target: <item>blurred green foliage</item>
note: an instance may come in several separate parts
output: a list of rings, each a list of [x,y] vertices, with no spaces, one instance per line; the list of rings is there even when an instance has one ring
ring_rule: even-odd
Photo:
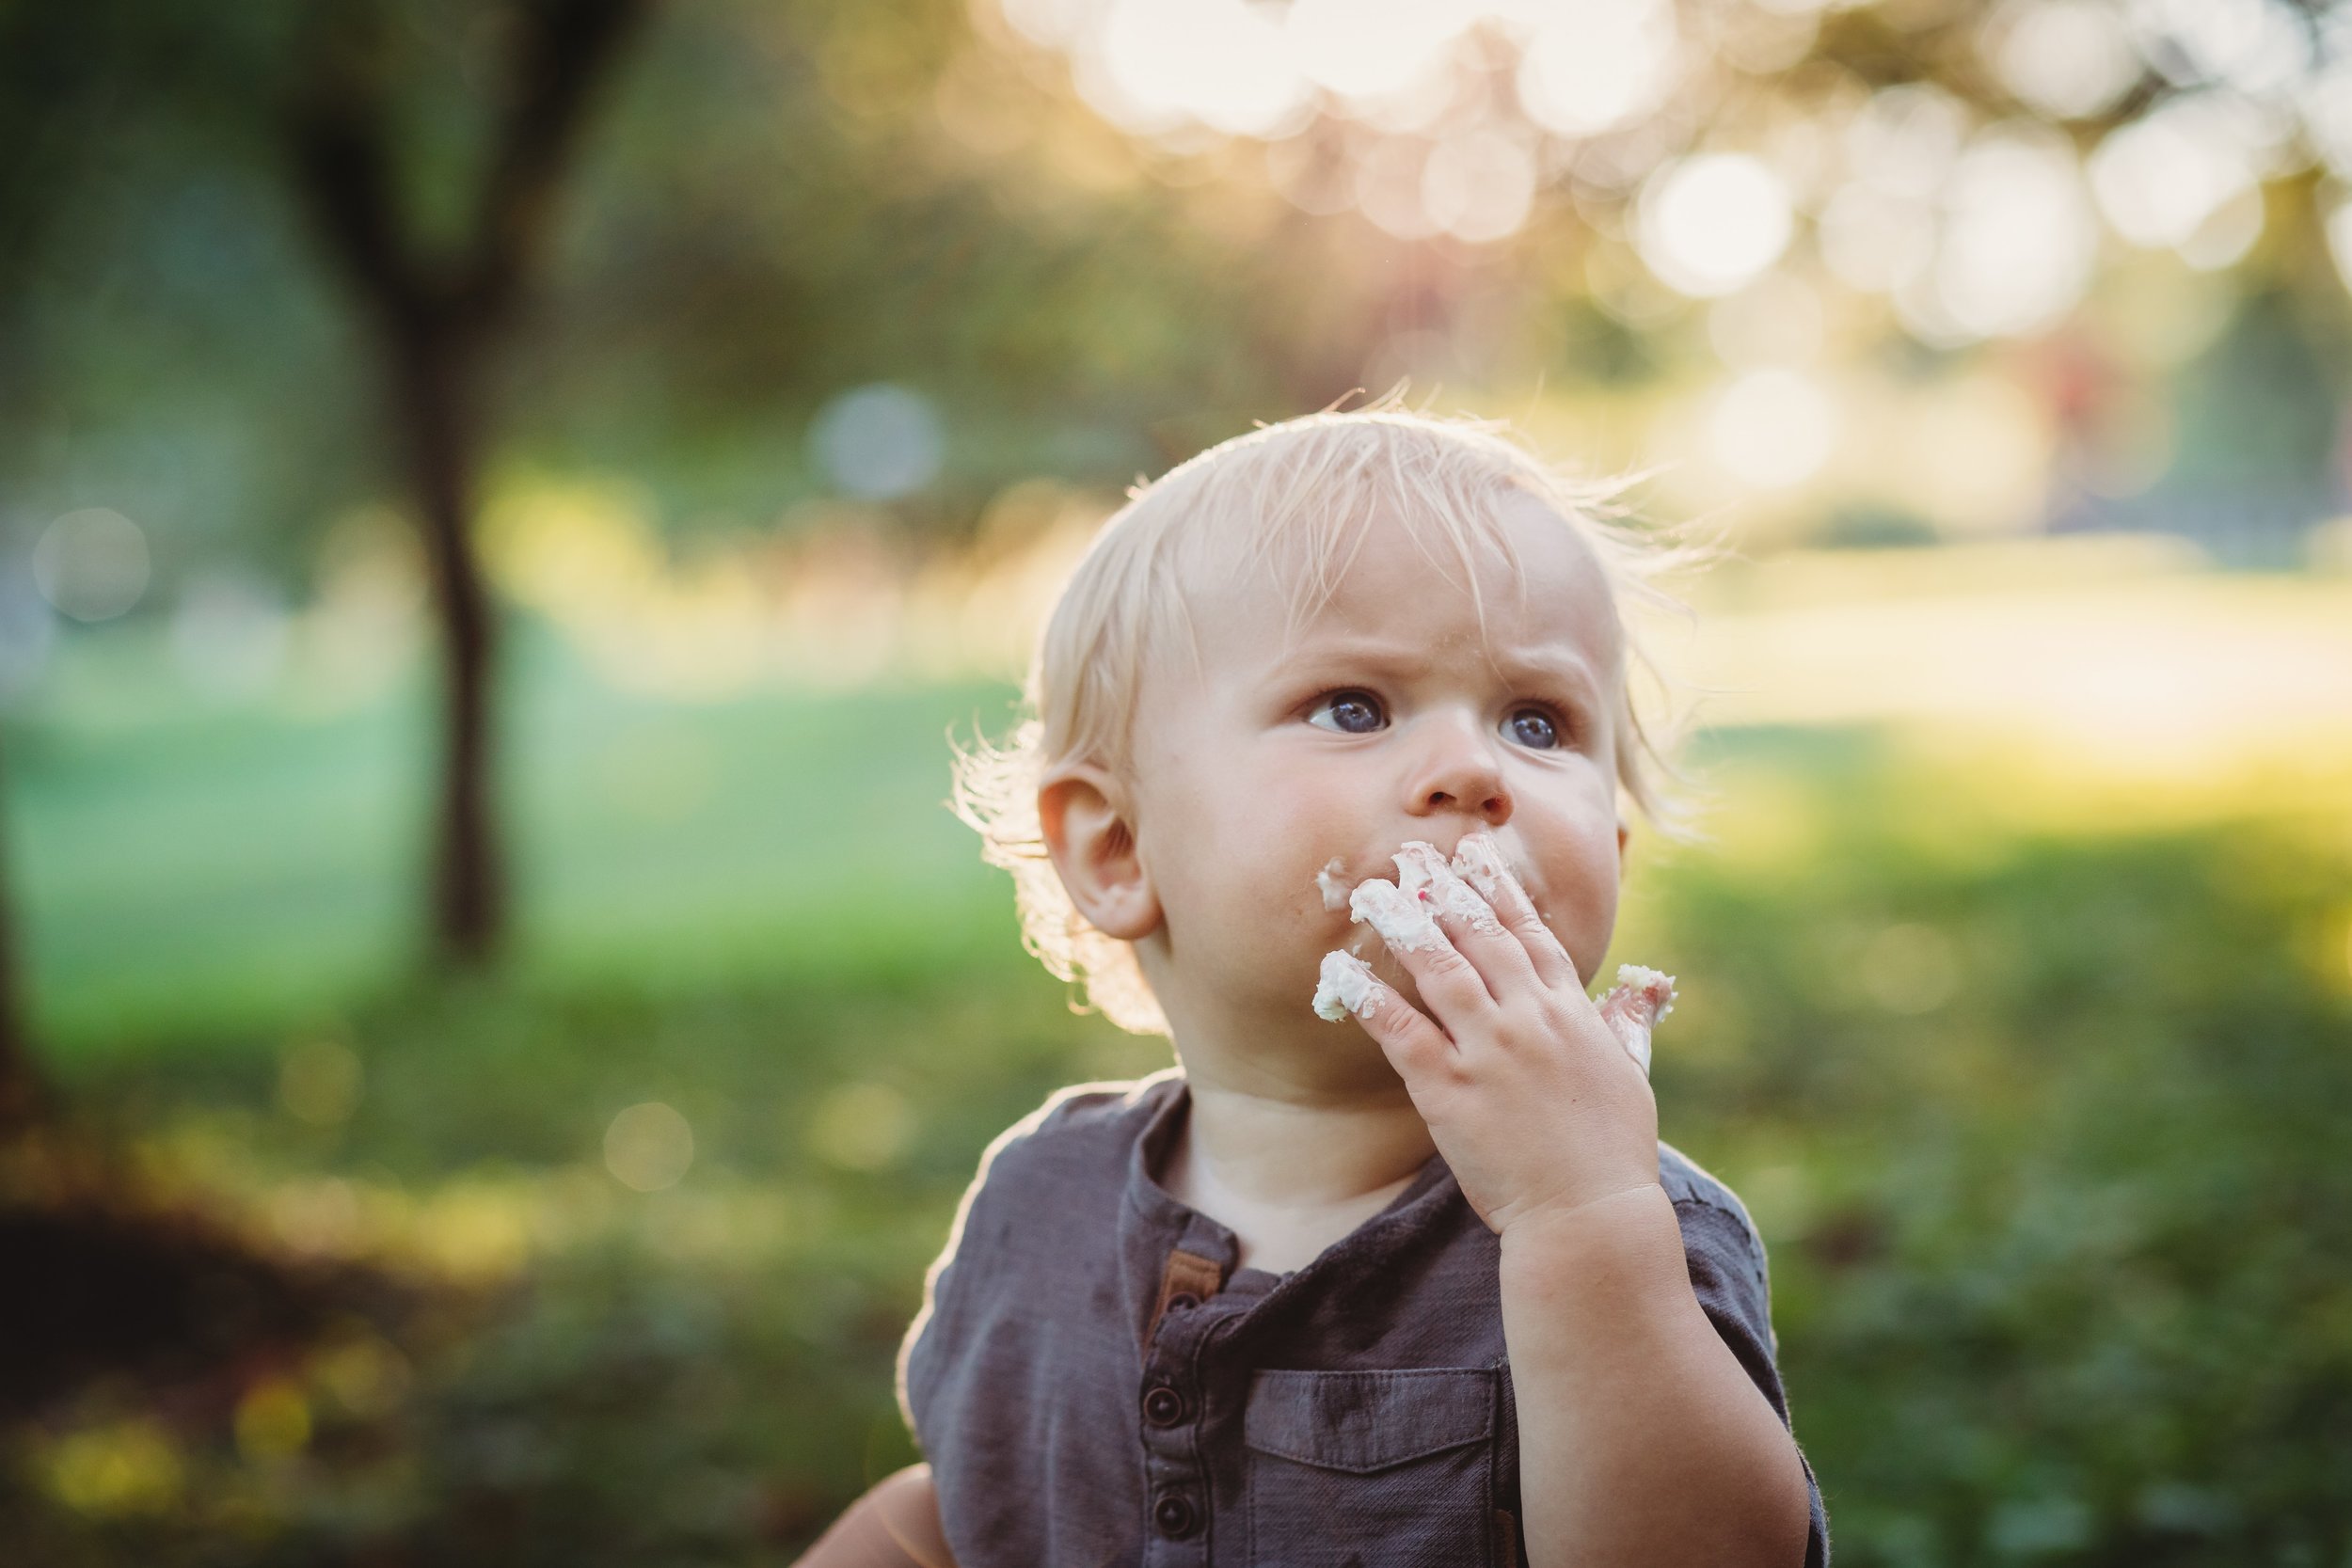
[[[2338,1562],[2352,1543],[2352,1503],[2338,1440],[2352,1417],[2352,1181],[2335,1143],[2352,1089],[2352,867],[2344,821],[2238,820],[2162,835],[1980,837],[1946,798],[1967,786],[1895,779],[1842,758],[1809,779],[1810,833],[1804,854],[1687,861],[1661,880],[1650,917],[1693,992],[1684,1051],[1661,1050],[1658,1085],[1668,1130],[1749,1196],[1774,1253],[1776,1316],[1799,1421],[1851,1562]]]
[[[626,472],[660,500],[660,520],[684,533],[768,529],[794,503],[832,493],[804,449],[808,421],[827,398],[865,383],[895,380],[931,400],[952,436],[936,484],[898,515],[915,532],[968,529],[989,496],[1040,471],[1115,486],[1226,436],[1347,392],[1376,325],[1347,320],[1310,270],[1197,218],[1208,196],[1172,194],[1141,176],[1124,140],[979,41],[955,1],[724,3],[663,9],[625,50],[559,203],[555,252],[486,400],[497,467]],[[105,1],[0,10],[0,467],[15,495],[0,530],[29,531],[94,494],[137,519],[154,543],[160,588],[226,562],[298,586],[326,518],[397,489],[371,342],[297,199],[292,101],[326,60],[384,87],[400,198],[429,254],[450,249],[488,158],[495,88],[518,5],[450,0],[316,8],[273,0],[199,21],[159,0]],[[978,157],[940,130],[931,104],[942,71],[966,56],[972,86],[1020,135],[995,157]]]
[[[171,1189],[234,1218],[272,1247],[372,1259],[426,1286],[426,1307],[399,1323],[354,1323],[212,1398],[157,1407],[110,1386],[9,1439],[0,1524],[16,1561],[60,1563],[783,1563],[866,1483],[912,1456],[890,1397],[891,1356],[979,1148],[1057,1084],[1152,1069],[1165,1052],[1080,1016],[1019,951],[1006,892],[942,812],[947,720],[1001,714],[1001,691],[862,693],[637,714],[559,683],[517,738],[519,788],[570,791],[572,809],[526,813],[543,836],[518,972],[474,987],[409,989],[378,972],[368,1001],[339,1010],[257,981],[207,1026],[131,1006],[56,1018],[74,1101]],[[2334,1563],[2352,1544],[2352,1499],[2335,1452],[2352,1409],[2352,1186],[2335,1137],[2352,1091],[2352,842],[2342,822],[2249,803],[2244,819],[2089,834],[1998,825],[1999,759],[1928,767],[1883,735],[1751,732],[1716,736],[1708,761],[1725,803],[1719,844],[1644,857],[1617,951],[1682,974],[1688,999],[1661,1040],[1658,1080],[1666,1135],[1746,1195],[1772,1246],[1784,1371],[1848,1563]],[[20,770],[21,820],[80,811],[82,852],[154,811],[139,781],[209,799],[215,850],[267,842],[292,788],[293,736],[225,721],[48,735]],[[75,973],[135,906],[257,973],[313,960],[283,935],[338,907],[199,895],[200,867],[165,864],[135,896],[75,867],[46,884],[87,896],[46,911],[47,962]],[[683,816],[630,818],[596,786],[594,736],[635,736],[635,755],[701,748],[715,781]],[[650,1101],[675,1107],[693,1133],[692,1165],[674,1187],[632,1192],[607,1140],[619,1112]],[[349,844],[248,872],[357,886],[399,862]],[[310,737],[358,777],[399,705]],[[117,927],[119,967],[166,951]],[[708,847],[733,844],[742,863],[733,882],[710,871]]]
[[[944,811],[947,726],[1001,721],[1001,688],[749,695],[695,708],[615,696],[518,615],[501,784],[519,830],[520,941],[511,972],[465,986],[415,982],[410,881],[425,843],[424,678],[300,717],[198,697],[167,676],[162,607],[208,569],[258,569],[297,597],[324,524],[388,489],[362,335],[290,199],[285,116],[309,18],[358,14],[276,0],[202,14],[152,0],[0,7],[0,533],[13,554],[65,507],[119,505],[149,531],[159,594],[106,638],[61,623],[34,689],[8,693],[9,863],[46,1066],[165,1198],[220,1214],[274,1251],[375,1264],[421,1286],[414,1315],[363,1322],[165,1398],[111,1383],[0,1440],[0,1560],[36,1565],[782,1563],[866,1482],[912,1455],[889,1397],[890,1356],[979,1148],[1057,1084],[1158,1067],[1165,1050],[1077,1016],[1019,950],[1007,890]],[[1686,977],[1658,1072],[1666,1134],[1748,1196],[1773,1249],[1784,1367],[1848,1563],[2325,1564],[2352,1560],[2352,1181],[2335,1140],[2352,1090],[2352,832],[2263,802],[2190,827],[2061,833],[1981,809],[2006,784],[1996,756],[1923,766],[1886,736],[1740,733],[1712,742],[1729,813],[1721,845],[1645,863],[1619,950]],[[664,7],[594,118],[548,276],[497,388],[498,473],[628,473],[662,528],[728,538],[784,528],[828,487],[805,450],[810,415],[845,388],[889,379],[931,400],[948,436],[937,483],[863,524],[933,537],[969,527],[1004,485],[1039,475],[1106,487],[1347,391],[1396,338],[1452,339],[1472,378],[1638,391],[1710,364],[1702,312],[1612,316],[1587,289],[1597,246],[1564,206],[1521,248],[1436,263],[1359,224],[1315,224],[1262,190],[1254,155],[1138,150],[1087,115],[1034,55],[988,43],[955,0]],[[2259,288],[2162,390],[2182,461],[2151,507],[2314,483],[2338,442],[2344,305],[2303,225],[2250,260]],[[428,235],[455,230],[481,156],[485,80],[513,8],[421,0],[356,36],[399,103],[402,189]],[[1920,57],[1875,8],[1832,30],[1868,84],[1920,78],[1983,93],[1972,53]],[[665,1188],[620,1118],[657,1101],[691,1129],[691,1164]],[[1934,529],[1903,510],[1847,507],[1818,530],[1839,544],[1914,544]],[[1871,351],[1922,384],[1967,359],[1895,339]],[[2126,301],[2102,332],[2129,347],[2151,315]]]

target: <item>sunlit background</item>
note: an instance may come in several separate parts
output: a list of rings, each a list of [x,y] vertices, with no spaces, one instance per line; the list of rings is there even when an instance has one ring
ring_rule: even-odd
[[[1009,888],[945,809],[950,740],[1000,733],[1041,613],[1124,487],[1254,423],[1375,395],[1505,420],[1564,464],[1634,479],[1634,519],[1715,541],[1724,558],[1650,628],[1710,836],[1671,849],[1638,832],[1622,956],[1678,972],[1688,998],[1658,1045],[1665,1134],[1744,1193],[1772,1248],[1784,1366],[1842,1560],[1862,1564],[2352,1562],[2352,1182],[2340,1153],[2352,1098],[2352,0],[695,0],[178,7],[0,8],[0,1232],[16,1260],[0,1385],[0,1533],[9,1563],[787,1563],[851,1496],[914,1454],[890,1401],[890,1355],[981,1146],[1057,1083],[1157,1068],[1166,1049],[1082,1016],[1020,950]],[[478,697],[479,725],[473,904],[449,893],[454,714]],[[469,666],[450,574],[480,583],[493,630]]]

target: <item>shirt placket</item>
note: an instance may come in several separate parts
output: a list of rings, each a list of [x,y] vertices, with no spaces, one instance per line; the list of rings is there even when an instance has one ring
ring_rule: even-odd
[[[1164,1270],[1157,1303],[1144,1343],[1143,1371],[1138,1396],[1147,1482],[1144,1562],[1148,1568],[1205,1568],[1211,1560],[1211,1489],[1202,1461],[1200,1427],[1204,1404],[1200,1364],[1203,1345],[1218,1324],[1243,1304],[1217,1299],[1227,1271],[1217,1259],[1179,1245],[1170,1251]]]

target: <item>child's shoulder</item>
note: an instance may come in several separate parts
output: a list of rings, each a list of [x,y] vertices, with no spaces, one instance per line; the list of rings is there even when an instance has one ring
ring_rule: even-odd
[[[981,1162],[980,1178],[996,1185],[1011,1179],[1032,1179],[1051,1173],[1082,1171],[1094,1178],[1123,1168],[1130,1149],[1183,1085],[1181,1070],[1173,1068],[1136,1080],[1078,1084],[1057,1090],[1037,1109],[1005,1130],[991,1144]]]
[[[1714,1286],[1724,1287],[1723,1301],[1729,1308],[1753,1317],[1758,1337],[1769,1345],[1769,1266],[1762,1239],[1742,1202],[1730,1187],[1667,1143],[1659,1143],[1661,1181],[1673,1200],[1695,1285],[1703,1279],[1702,1305],[1709,1303]]]
[[[1723,1212],[1752,1235],[1756,1229],[1744,1205],[1729,1186],[1677,1149],[1661,1140],[1658,1145],[1661,1182],[1677,1206],[1693,1203]]]

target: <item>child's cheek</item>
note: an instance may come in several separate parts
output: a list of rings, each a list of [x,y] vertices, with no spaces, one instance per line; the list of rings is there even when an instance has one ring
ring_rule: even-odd
[[[1604,960],[1613,936],[1617,905],[1617,886],[1613,879],[1582,887],[1568,896],[1557,899],[1537,895],[1536,907],[1575,963],[1578,974],[1589,984]]]

